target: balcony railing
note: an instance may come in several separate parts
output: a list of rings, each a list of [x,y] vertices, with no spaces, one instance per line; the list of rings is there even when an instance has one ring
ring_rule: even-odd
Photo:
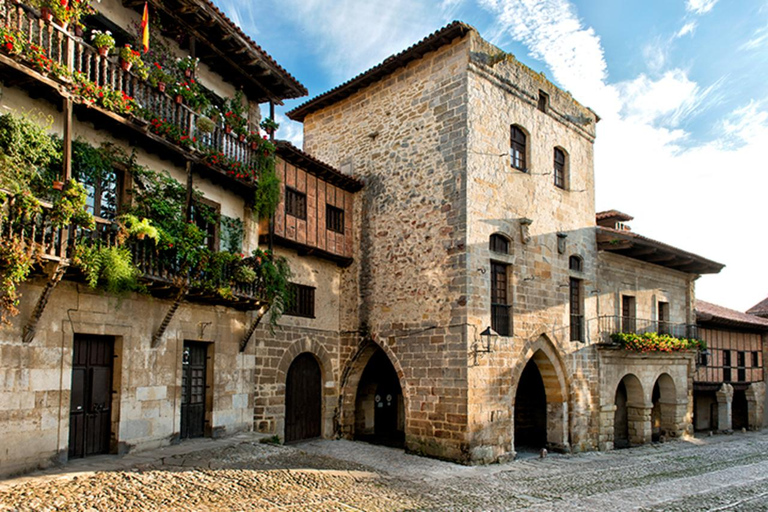
[[[137,121],[144,126],[153,118],[165,120],[180,129],[189,140],[195,139],[197,148],[203,152],[213,152],[221,154],[228,160],[246,167],[257,162],[258,154],[247,141],[240,141],[238,135],[228,132],[219,121],[211,133],[201,133],[197,127],[197,119],[202,115],[183,104],[179,104],[170,96],[154,87],[131,72],[123,70],[116,56],[104,57],[92,46],[53,23],[44,21],[34,9],[12,0],[0,0],[0,24],[23,38],[27,45],[34,45],[42,50],[51,63],[44,66],[38,66],[28,59],[18,59],[43,76],[47,76],[65,84],[73,85],[72,75],[78,73],[81,79],[91,83],[96,87],[107,87],[135,99],[150,119]],[[237,173],[222,169],[237,179]],[[55,73],[58,68],[67,73]],[[171,141],[182,147],[187,146]],[[250,181],[250,177],[241,179]]]
[[[57,228],[53,226],[50,203],[41,201],[41,211],[20,218],[15,204],[19,197],[10,196],[2,207],[3,213],[0,217],[0,239],[6,241],[14,237],[21,241],[23,248],[39,255],[43,261],[59,261],[73,257],[77,245],[94,245],[102,247],[117,246],[118,231],[116,223],[96,218],[96,227],[92,230],[71,227]],[[209,291],[228,287],[231,291],[235,301],[258,301],[263,297],[260,280],[250,283],[239,282],[234,278],[237,265],[229,265],[216,278],[211,278],[204,270],[190,271],[182,265],[175,249],[159,249],[153,240],[131,240],[125,244],[130,250],[134,264],[142,274],[142,278],[150,290],[156,285],[166,288],[189,287],[189,295],[208,301],[228,303],[226,299]],[[194,284],[207,282],[206,290]],[[245,259],[239,263],[249,265],[251,260]]]
[[[620,316],[599,316],[598,321],[599,341],[607,343],[611,341],[610,335],[617,333],[632,333],[641,334],[653,332],[661,334],[667,334],[674,337],[681,338],[696,338],[698,334],[696,325],[669,322],[632,317]]]

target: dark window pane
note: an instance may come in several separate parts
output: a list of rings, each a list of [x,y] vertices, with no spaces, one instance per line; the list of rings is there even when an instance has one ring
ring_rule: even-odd
[[[570,339],[573,341],[584,341],[584,319],[581,286],[581,280],[570,277],[569,287],[570,291],[569,295],[570,309]]]
[[[491,262],[491,328],[503,336],[511,336],[510,306],[508,296],[507,265],[495,262]]]
[[[331,231],[342,234],[344,233],[344,210],[330,205],[326,205],[326,228]]]
[[[291,188],[286,188],[286,197],[285,201],[287,214],[296,217],[305,221],[307,215],[306,208],[306,194],[300,192]]]
[[[583,267],[582,266],[582,259],[578,256],[572,255],[574,256],[570,256],[569,261],[569,269],[574,271],[578,271],[581,272]]]
[[[285,315],[315,318],[315,288],[313,287],[292,283],[290,284],[290,294],[287,306],[284,312]]]
[[[526,170],[526,143],[527,138],[524,132],[518,126],[511,126],[511,163],[512,167],[525,172]]]
[[[491,251],[499,253],[508,254],[509,252],[509,241],[504,237],[500,235],[495,234],[490,236],[489,247]]]
[[[635,298],[630,296],[622,296],[622,332],[627,333],[633,333],[636,331],[635,312]]]
[[[542,112],[547,112],[549,101],[549,96],[545,93],[543,91],[539,91],[539,95],[537,107]]]
[[[563,151],[556,148],[554,151],[554,183],[557,187],[561,188],[565,188],[565,155]]]

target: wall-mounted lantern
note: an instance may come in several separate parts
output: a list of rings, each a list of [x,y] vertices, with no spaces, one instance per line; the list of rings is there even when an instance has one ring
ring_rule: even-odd
[[[490,353],[495,349],[499,334],[489,326],[480,333],[480,342],[474,344],[474,363],[477,364],[477,357],[479,353]]]

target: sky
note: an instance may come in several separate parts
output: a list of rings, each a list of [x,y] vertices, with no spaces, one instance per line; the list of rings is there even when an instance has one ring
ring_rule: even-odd
[[[471,24],[484,37],[569,92],[601,117],[595,148],[596,210],[618,209],[635,217],[633,231],[727,265],[719,274],[702,276],[697,282],[697,298],[742,311],[768,297],[768,99],[768,0],[214,0],[245,32],[309,89],[309,97],[289,101],[277,109],[278,136],[301,146],[302,126],[287,119],[283,113],[359,74],[456,19]]]

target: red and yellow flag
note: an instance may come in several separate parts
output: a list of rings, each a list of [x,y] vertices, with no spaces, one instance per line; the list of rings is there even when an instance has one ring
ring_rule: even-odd
[[[149,50],[149,21],[148,6],[148,2],[145,2],[144,10],[142,20],[141,26],[142,30],[142,38],[143,50],[146,54]]]

